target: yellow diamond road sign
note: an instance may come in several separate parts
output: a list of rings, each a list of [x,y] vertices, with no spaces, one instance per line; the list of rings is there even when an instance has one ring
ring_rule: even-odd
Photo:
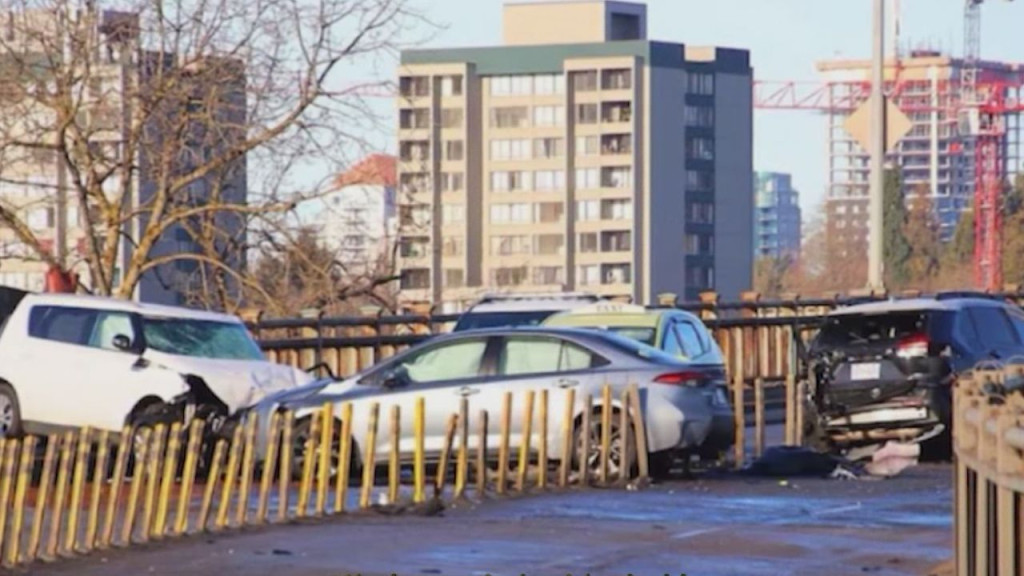
[[[911,131],[913,124],[909,117],[904,113],[891,101],[886,100],[886,152],[891,151],[899,141]],[[844,128],[860,145],[866,151],[870,152],[871,146],[870,142],[871,98],[863,103],[855,112],[848,117],[844,123]]]

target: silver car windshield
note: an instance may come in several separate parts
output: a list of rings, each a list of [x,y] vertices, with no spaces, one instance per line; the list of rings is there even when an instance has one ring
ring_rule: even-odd
[[[214,359],[249,360],[264,360],[264,355],[243,324],[227,322],[177,318],[143,317],[143,334],[147,347],[160,352],[176,355]]]

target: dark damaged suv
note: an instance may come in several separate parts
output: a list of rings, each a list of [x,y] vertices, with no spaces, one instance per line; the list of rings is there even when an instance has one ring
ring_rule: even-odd
[[[921,441],[924,457],[945,458],[950,452],[951,387],[955,375],[985,360],[1006,361],[1015,356],[1024,356],[1024,311],[1001,300],[973,294],[950,293],[929,297],[872,302],[845,307],[831,313],[809,347],[812,410],[818,413],[814,423],[818,439],[841,451],[881,444],[888,440]]]

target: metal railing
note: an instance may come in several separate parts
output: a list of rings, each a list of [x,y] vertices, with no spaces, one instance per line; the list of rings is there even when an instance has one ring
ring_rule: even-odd
[[[954,392],[953,428],[955,457],[955,494],[954,515],[957,575],[1016,576],[1024,572],[1024,445],[1024,366],[1010,365],[979,368],[958,378]]]
[[[624,486],[648,475],[647,445],[642,396],[635,385],[614,390],[606,384],[599,395],[578,397],[571,388],[558,398],[566,410],[549,416],[549,390],[528,391],[515,398],[506,393],[501,406],[473,406],[467,397],[447,419],[440,447],[427,454],[425,399],[418,398],[410,415],[390,403],[326,405],[299,421],[292,412],[272,413],[264,443],[259,440],[260,422],[251,414],[233,433],[209,446],[202,422],[160,424],[119,433],[86,429],[44,437],[0,438],[0,564],[7,568],[159,540],[309,518],[329,517],[374,509],[389,513],[429,513],[456,499],[528,492],[579,485]],[[412,455],[402,451],[400,440],[412,437]],[[427,456],[438,464],[433,477],[428,477]],[[357,435],[352,423],[366,423],[365,435]],[[521,411],[518,429],[513,428],[512,410]],[[590,434],[576,434],[581,430],[596,431],[594,446]],[[378,482],[377,467],[388,470]],[[499,438],[498,446],[489,445],[488,438]],[[411,468],[411,479],[400,473]]]

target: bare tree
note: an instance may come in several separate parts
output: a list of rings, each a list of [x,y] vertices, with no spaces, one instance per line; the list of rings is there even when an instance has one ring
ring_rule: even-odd
[[[0,0],[0,191],[0,227],[7,243],[18,246],[19,258],[35,259],[63,269],[84,272],[86,286],[95,293],[130,298],[145,282],[201,292],[206,304],[234,310],[245,293],[271,297],[247,267],[247,252],[271,234],[279,244],[293,241],[287,218],[299,203],[326,190],[328,183],[305,182],[302,175],[315,163],[342,166],[345,154],[360,153],[360,133],[378,127],[378,119],[358,92],[362,87],[343,81],[344,70],[393,52],[409,24],[421,18],[399,0],[115,0],[100,9],[89,0]],[[37,226],[32,215],[41,207],[46,226]]]

